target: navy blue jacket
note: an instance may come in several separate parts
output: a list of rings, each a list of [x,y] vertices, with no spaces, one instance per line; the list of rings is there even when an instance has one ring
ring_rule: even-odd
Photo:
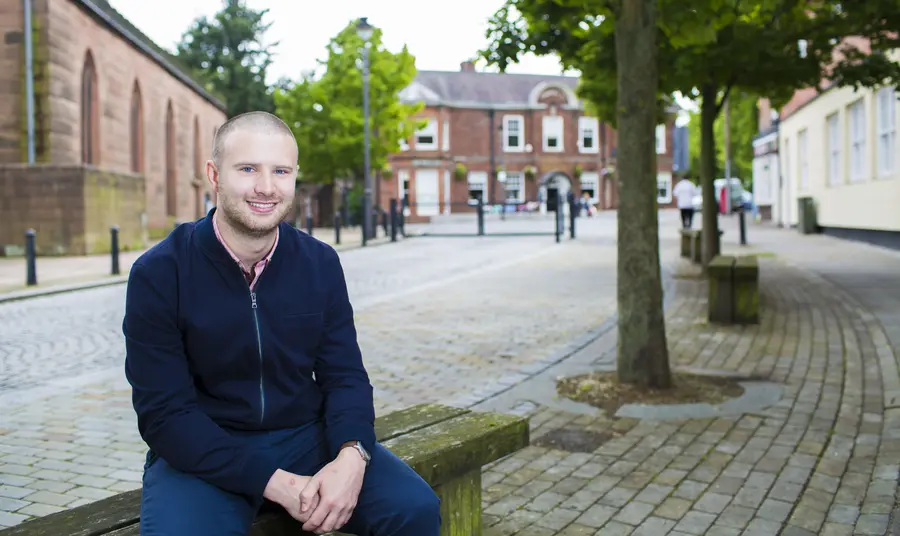
[[[204,219],[181,226],[135,261],[129,276],[123,329],[126,345],[125,374],[132,387],[140,434],[151,450],[175,469],[197,476],[224,489],[249,496],[261,496],[278,463],[267,451],[253,448],[240,438],[244,431],[285,429],[321,420],[325,424],[326,441],[335,456],[343,443],[358,439],[370,453],[375,442],[373,391],[362,361],[342,267],[335,249],[283,223],[274,254],[251,292],[242,271],[216,237],[212,223],[213,209]]]

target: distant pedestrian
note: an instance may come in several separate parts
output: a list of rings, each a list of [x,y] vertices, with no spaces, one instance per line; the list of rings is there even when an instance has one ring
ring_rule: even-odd
[[[699,192],[695,184],[686,177],[676,184],[673,193],[677,200],[677,205],[681,213],[682,225],[682,229],[691,229],[695,210],[693,202],[694,198]]]

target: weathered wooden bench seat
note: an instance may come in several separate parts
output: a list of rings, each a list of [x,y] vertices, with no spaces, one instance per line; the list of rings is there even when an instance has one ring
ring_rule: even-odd
[[[481,535],[482,497],[481,476],[482,466],[526,447],[529,443],[529,426],[526,418],[496,413],[483,413],[439,405],[425,404],[388,414],[376,419],[376,436],[382,444],[407,463],[430,484],[441,500],[442,536]],[[75,508],[31,520],[0,532],[1,536],[139,536],[140,490],[135,490]],[[283,512],[262,514],[254,524],[251,536],[305,536],[298,522]]]
[[[728,324],[753,324],[759,322],[759,271],[758,258],[754,256],[738,256],[720,255],[713,258],[707,268],[708,282],[708,320],[713,323]]]

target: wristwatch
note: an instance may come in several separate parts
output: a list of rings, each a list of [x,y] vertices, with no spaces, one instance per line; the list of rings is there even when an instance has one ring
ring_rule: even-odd
[[[371,459],[371,457],[367,450],[362,446],[361,442],[357,441],[353,441],[352,444],[348,445],[348,448],[352,448],[358,451],[361,456],[365,462],[366,466],[368,466]]]

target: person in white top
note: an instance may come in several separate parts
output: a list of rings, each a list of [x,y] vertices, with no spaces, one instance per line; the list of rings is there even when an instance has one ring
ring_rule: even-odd
[[[676,184],[673,193],[677,200],[677,205],[681,212],[682,226],[685,229],[691,229],[694,213],[693,198],[699,193],[697,188],[694,183],[685,177]]]

